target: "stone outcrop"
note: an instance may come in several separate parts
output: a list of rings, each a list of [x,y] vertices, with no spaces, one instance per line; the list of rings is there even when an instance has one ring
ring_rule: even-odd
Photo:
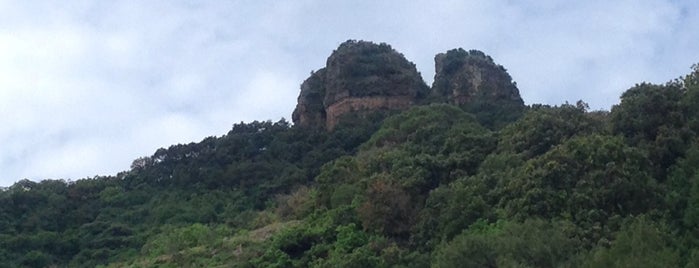
[[[327,114],[329,115],[327,119],[327,127],[331,129],[336,125],[341,116],[350,112],[363,111],[388,110],[404,110],[409,108],[414,105],[415,102],[413,97],[409,96],[371,96],[373,97],[349,98],[345,98],[332,105],[327,108]]]
[[[435,56],[435,75],[431,93],[431,97],[457,105],[476,103],[503,103],[507,105],[524,106],[517,87],[503,66],[493,63],[492,58],[477,50],[466,51],[462,49],[454,49],[445,53],[441,53]]]
[[[303,126],[315,126],[324,127],[331,130],[339,121],[342,116],[348,113],[358,113],[368,111],[406,109],[413,105],[417,99],[426,95],[428,88],[423,81],[414,64],[405,59],[405,57],[386,44],[375,44],[370,42],[350,40],[342,44],[328,59],[325,67],[315,72],[302,84],[297,106],[292,116],[294,123]]]
[[[414,64],[386,44],[376,44],[371,42],[350,40],[342,44],[327,59],[326,66],[311,74],[302,84],[297,106],[292,115],[294,124],[305,127],[317,127],[332,130],[344,115],[386,110],[405,110],[418,103],[445,102],[460,106],[468,112],[474,114],[486,125],[492,126],[498,124],[497,120],[512,121],[523,109],[524,105],[516,85],[503,67],[494,63],[492,58],[477,50],[466,51],[462,49],[455,49],[436,55],[435,59],[436,69],[434,82],[431,91],[424,83]]]
[[[325,78],[325,68],[318,71],[310,74],[312,75],[301,84],[301,91],[297,101],[297,105],[292,115],[292,119],[295,124],[303,126],[324,126],[326,119],[326,113],[324,105],[325,91],[324,76]]]

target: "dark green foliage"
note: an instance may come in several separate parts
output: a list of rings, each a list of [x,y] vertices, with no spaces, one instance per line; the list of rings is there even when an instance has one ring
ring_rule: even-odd
[[[648,166],[641,152],[626,146],[620,138],[607,136],[592,135],[572,139],[542,155],[525,163],[522,172],[523,176],[510,180],[505,187],[509,196],[514,197],[507,206],[510,214],[526,216],[537,215],[547,218],[565,214],[576,221],[589,220],[594,221],[598,220],[595,215],[622,215],[642,213],[658,202],[654,181],[643,170]]]
[[[668,176],[666,198],[667,206],[666,218],[681,234],[681,240],[687,249],[697,248],[699,245],[699,147],[696,142],[688,149],[684,158],[678,160],[676,165],[671,168]],[[684,251],[683,254],[691,255],[693,251]]]
[[[386,120],[381,129],[377,131],[365,146],[384,147],[395,145],[401,145],[413,152],[423,152],[433,154],[448,151],[475,150],[472,145],[477,144],[488,137],[483,137],[488,131],[484,128],[470,115],[451,105],[437,104],[433,105],[417,107]],[[472,142],[472,144],[465,143]]]
[[[586,104],[580,101],[575,105],[565,104],[558,107],[554,107],[542,105],[535,105],[528,110],[519,120],[502,129],[502,136],[499,145],[499,150],[504,151],[521,154],[526,158],[534,157],[546,152],[555,146],[576,135],[583,135],[593,133],[603,133],[603,123],[586,113]]]
[[[410,231],[416,212],[414,201],[406,191],[401,186],[396,183],[386,179],[377,179],[369,185],[365,196],[365,200],[358,209],[358,215],[362,221],[364,229],[374,231],[378,233],[390,235],[405,235]]]
[[[678,82],[681,86],[686,92],[684,97],[681,101],[682,107],[685,108],[688,127],[695,133],[699,133],[699,64],[692,65],[693,72],[688,75],[684,77]]]
[[[420,222],[416,227],[417,230],[413,239],[415,244],[429,248],[442,241],[448,241],[456,235],[460,233],[473,223],[479,220],[490,220],[494,219],[493,207],[488,202],[487,194],[489,190],[485,182],[479,178],[471,177],[458,179],[448,185],[444,185],[433,190],[426,201],[419,218]]]
[[[695,136],[686,122],[693,117],[688,112],[687,102],[681,101],[685,96],[686,89],[675,83],[670,83],[666,85],[653,85],[644,83],[627,90],[621,97],[621,103],[613,107],[611,111],[611,122],[614,133],[625,136],[630,144],[644,148],[647,152],[654,170],[652,175],[659,180],[665,180],[667,169],[674,164],[675,159],[682,157],[686,148],[690,142],[690,137]]]
[[[433,264],[438,267],[563,267],[575,253],[578,242],[566,234],[568,224],[561,222],[552,223],[540,220],[529,220],[522,223],[508,222],[501,222],[491,225],[486,225],[479,223],[473,226],[467,231],[440,247],[435,253],[433,259]]]
[[[479,100],[474,100],[460,106],[465,111],[474,115],[480,124],[490,129],[498,130],[515,121],[516,121],[525,113],[526,109],[523,104],[504,100],[485,101]]]
[[[496,140],[492,133],[478,124],[474,118],[456,107],[447,105],[432,105],[421,107],[417,107],[398,115],[388,118],[380,129],[363,146],[358,156],[353,158],[343,158],[326,167],[317,179],[322,204],[334,207],[343,204],[356,204],[358,214],[366,230],[397,238],[406,238],[416,221],[415,220],[430,190],[461,175],[475,173],[480,163],[495,147]]]
[[[611,115],[613,129],[615,133],[619,133],[630,139],[632,143],[637,144],[643,141],[654,141],[661,133],[661,128],[664,126],[675,128],[681,126],[684,119],[680,105],[680,100],[683,94],[682,89],[677,86],[672,84],[665,86],[649,84],[640,84],[626,91],[621,97],[621,103],[613,107]]]
[[[236,228],[249,228],[254,218],[248,217],[246,211],[263,209],[270,206],[270,201],[282,194],[287,194],[296,186],[310,183],[319,171],[322,164],[339,156],[353,152],[369,135],[371,127],[344,128],[340,125],[337,132],[329,133],[292,127],[284,120],[277,122],[255,122],[247,124],[236,124],[228,134],[219,138],[208,137],[201,142],[161,149],[152,156],[136,159],[131,170],[114,177],[99,177],[71,182],[46,180],[40,183],[24,180],[0,193],[2,236],[7,237],[0,255],[17,264],[25,261],[22,257],[30,249],[36,250],[25,262],[35,264],[42,261],[90,267],[133,257],[150,240],[160,239],[155,235],[169,231],[159,226],[197,226],[196,224],[229,224]],[[204,240],[198,240],[190,244],[184,244],[177,248],[165,251],[147,251],[154,255],[171,254],[178,250],[201,244]],[[180,238],[167,238],[161,243],[170,244]]]
[[[553,107],[538,105],[526,108],[522,117],[503,114],[479,115],[477,109],[441,104],[418,106],[402,112],[379,111],[346,115],[333,131],[292,126],[287,121],[239,123],[223,137],[209,137],[197,143],[175,145],[134,161],[131,170],[113,176],[88,178],[75,181],[49,180],[38,182],[23,180],[0,191],[0,267],[253,267],[699,267],[699,160],[697,67],[691,74],[666,85],[641,84],[627,91],[611,112],[588,112],[584,102]],[[490,61],[483,53],[455,51],[484,62]],[[393,49],[381,45],[366,53],[382,53]]]
[[[629,220],[623,225],[609,248],[601,247],[591,253],[586,259],[580,267],[680,267],[680,260],[679,255],[673,247],[674,239],[669,229],[661,223],[650,220],[646,217],[637,217]]]

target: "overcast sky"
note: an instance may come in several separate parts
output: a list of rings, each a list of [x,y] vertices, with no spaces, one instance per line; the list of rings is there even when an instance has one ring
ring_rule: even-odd
[[[479,1],[329,1],[315,0],[293,1],[58,1],[0,0],[0,186],[7,186],[20,179],[77,179],[99,175],[112,175],[128,169],[133,159],[151,154],[158,148],[225,134],[235,122],[289,118],[296,103],[300,84],[312,71],[323,67],[328,56],[343,40],[358,39],[388,43],[415,63],[429,85],[434,78],[434,54],[458,47],[482,50],[507,69],[516,82],[526,103],[559,104],[583,99],[594,109],[610,109],[624,90],[640,82],[662,83],[688,73],[692,64],[699,61],[699,2],[691,0],[567,1],[534,0],[530,1],[497,0]]]

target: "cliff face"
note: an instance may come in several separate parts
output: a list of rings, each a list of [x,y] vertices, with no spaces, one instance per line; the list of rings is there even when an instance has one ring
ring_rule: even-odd
[[[325,96],[325,86],[324,81],[325,73],[325,69],[321,69],[316,72],[312,73],[310,77],[305,80],[301,85],[301,92],[297,100],[297,105],[292,115],[292,119],[295,124],[303,126],[325,126],[326,112],[323,103]]]
[[[352,112],[405,109],[413,105],[418,98],[426,95],[428,88],[423,81],[414,64],[405,59],[403,55],[395,51],[388,44],[375,44],[370,42],[350,40],[342,44],[328,59],[325,67],[314,73],[302,84],[297,106],[292,116],[294,123],[303,126],[319,126],[331,129],[335,126],[343,115]]]
[[[386,44],[375,44],[370,42],[350,40],[342,44],[327,59],[326,66],[313,73],[302,84],[297,106],[292,115],[294,124],[306,127],[317,127],[331,130],[336,126],[343,115],[384,110],[404,110],[426,99],[432,102],[445,102],[457,105],[488,123],[493,117],[515,119],[524,106],[515,83],[503,67],[494,63],[490,57],[479,51],[458,49],[439,54],[435,58],[436,70],[434,82],[431,91],[424,83],[414,64]],[[504,112],[512,116],[501,116]]]
[[[462,49],[455,49],[436,55],[435,60],[436,71],[431,93],[432,98],[458,105],[474,103],[504,103],[508,105],[523,106],[523,101],[515,84],[510,76],[502,66],[494,63],[492,58],[477,50],[466,51]]]

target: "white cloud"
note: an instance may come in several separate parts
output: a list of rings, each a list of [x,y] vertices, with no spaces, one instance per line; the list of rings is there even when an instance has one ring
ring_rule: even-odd
[[[285,111],[283,117],[290,121],[290,116],[285,115],[291,113],[295,106],[295,100],[299,93],[295,90],[290,90],[298,87],[299,82],[292,77],[284,76],[282,72],[273,72],[261,71],[250,77],[249,83],[242,92],[235,96],[234,104],[236,113],[245,115],[246,121],[259,120],[278,120],[280,116],[279,111]]]
[[[527,103],[559,103],[584,99],[594,108],[608,109],[625,89],[643,80],[660,83],[688,72],[692,63],[699,61],[695,46],[699,41],[699,6],[692,2],[651,0],[562,2],[558,1],[324,1],[225,1],[188,3],[177,1],[81,1],[61,2],[0,0],[0,126],[0,186],[24,178],[79,178],[99,174],[108,175],[126,169],[134,158],[151,154],[159,147],[200,140],[207,136],[225,134],[234,122],[289,118],[295,104],[299,85],[310,71],[323,67],[326,58],[340,43],[348,39],[364,39],[388,43],[414,61],[428,83],[432,82],[434,54],[458,47],[483,50],[510,71]]]

